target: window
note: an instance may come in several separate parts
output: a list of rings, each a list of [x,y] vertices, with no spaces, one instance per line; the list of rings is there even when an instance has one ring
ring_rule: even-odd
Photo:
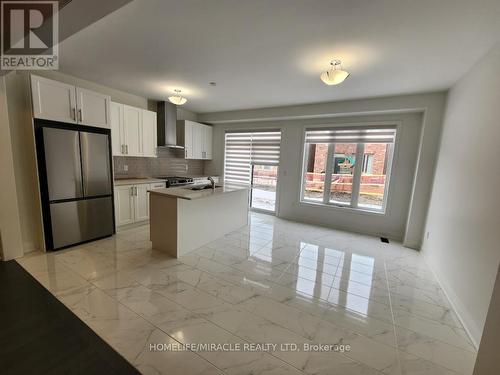
[[[225,141],[224,181],[227,183],[247,185],[251,186],[250,206],[255,209],[274,212],[276,207],[276,196],[280,153],[281,131],[269,130],[270,131],[248,132],[238,131],[225,133]]]
[[[388,181],[396,132],[396,127],[359,127],[355,128],[318,128],[306,130],[303,174],[302,201],[307,202],[341,206],[383,212],[387,199]]]

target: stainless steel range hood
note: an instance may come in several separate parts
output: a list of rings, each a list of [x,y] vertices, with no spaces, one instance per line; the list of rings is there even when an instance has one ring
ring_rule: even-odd
[[[171,103],[163,101],[157,102],[157,129],[158,147],[179,148],[184,148],[184,146],[178,144],[177,139],[177,106]]]

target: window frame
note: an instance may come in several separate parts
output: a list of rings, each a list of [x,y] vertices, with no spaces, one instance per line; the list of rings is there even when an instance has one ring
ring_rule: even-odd
[[[392,195],[392,182],[396,169],[398,148],[401,131],[401,121],[391,121],[389,122],[349,123],[337,124],[324,124],[304,125],[302,131],[302,162],[300,176],[299,204],[309,205],[336,209],[349,210],[355,213],[362,213],[380,215],[388,215],[390,212],[390,198]],[[331,184],[331,176],[333,172],[333,160],[335,143],[328,144],[328,151],[325,169],[325,180],[322,201],[315,201],[304,198],[305,186],[305,173],[308,158],[306,138],[306,131],[313,129],[321,130],[323,128],[337,128],[341,129],[346,127],[350,128],[357,127],[394,127],[396,131],[393,145],[390,149],[386,158],[386,181],[384,189],[384,199],[382,209],[377,209],[368,207],[358,206],[359,193],[362,170],[362,166],[356,168],[353,177],[353,184],[350,203],[330,202],[330,196]],[[357,143],[356,154],[356,160],[363,162],[364,152],[364,143]]]

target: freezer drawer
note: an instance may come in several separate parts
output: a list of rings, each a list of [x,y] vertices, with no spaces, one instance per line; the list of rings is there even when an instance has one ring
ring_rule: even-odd
[[[47,183],[48,187],[49,201],[78,198],[83,197],[82,184],[82,176],[80,156],[80,150],[79,133],[75,131],[53,128],[43,128],[43,135]]]
[[[111,194],[112,183],[111,178],[109,144],[109,136],[104,134],[85,132],[80,132],[80,137],[83,183],[83,191],[85,197],[107,195]]]
[[[53,248],[55,249],[85,241],[113,234],[113,214],[112,197],[99,198],[50,204],[50,211],[52,227]]]

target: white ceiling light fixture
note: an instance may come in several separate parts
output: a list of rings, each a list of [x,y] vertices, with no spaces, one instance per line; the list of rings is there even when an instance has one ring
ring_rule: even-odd
[[[169,97],[168,96],[169,101],[174,104],[178,105],[182,105],[186,103],[187,101],[187,99],[181,95],[181,90],[177,89],[173,91],[177,94]]]
[[[327,71],[322,73],[320,77],[323,82],[328,85],[336,85],[342,83],[350,74],[346,71],[342,69],[340,60],[332,60],[330,64],[331,68]]]

